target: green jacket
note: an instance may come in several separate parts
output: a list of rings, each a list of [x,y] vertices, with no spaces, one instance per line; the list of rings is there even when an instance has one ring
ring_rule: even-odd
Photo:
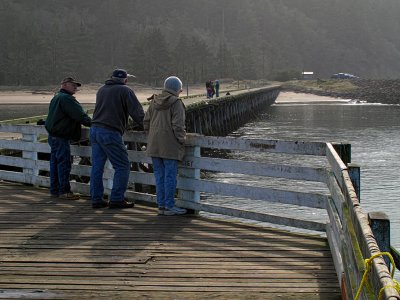
[[[48,115],[45,123],[45,127],[49,134],[53,136],[73,140],[79,140],[81,137],[81,124],[87,126],[91,126],[91,118],[86,114],[78,101],[70,94],[62,88],[53,98],[50,103]]]

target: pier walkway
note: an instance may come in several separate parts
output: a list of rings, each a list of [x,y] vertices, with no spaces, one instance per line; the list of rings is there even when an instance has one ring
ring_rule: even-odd
[[[131,210],[92,210],[88,199],[73,201],[55,199],[48,196],[48,189],[0,181],[0,298],[55,299],[88,299],[92,298],[121,299],[328,299],[341,299],[339,285],[327,239],[316,236],[297,234],[234,222],[217,220],[196,216],[173,217],[157,216],[154,208],[137,205]]]
[[[230,132],[246,119],[275,101],[279,88],[267,87],[221,98],[210,103],[206,101],[189,105],[187,112],[187,128],[191,128],[185,143],[185,159],[179,164],[177,205],[201,214],[176,217],[156,216],[155,180],[151,170],[151,160],[145,153],[147,138],[144,132],[128,131],[124,136],[131,165],[128,189],[124,197],[143,203],[130,210],[92,210],[88,198],[77,201],[64,201],[48,197],[49,173],[47,133],[43,125],[0,123],[0,132],[21,137],[16,139],[0,138],[0,298],[63,299],[269,299],[342,299],[371,299],[400,300],[398,285],[393,278],[394,268],[389,269],[384,255],[392,258],[391,265],[399,267],[400,256],[385,237],[390,236],[390,221],[381,214],[365,214],[359,202],[360,167],[351,163],[351,144],[341,143],[274,140],[216,135],[220,132]],[[91,147],[88,143],[88,128],[82,128],[82,143],[71,145],[71,154],[74,158],[71,174],[72,191],[89,196]],[[106,195],[110,194],[114,172],[108,163],[103,174]],[[299,229],[313,234],[301,234],[263,227],[267,224]],[[216,214],[227,217],[221,221],[210,217]],[[240,224],[230,217],[250,220]],[[280,206],[279,210],[272,210],[270,206]]]

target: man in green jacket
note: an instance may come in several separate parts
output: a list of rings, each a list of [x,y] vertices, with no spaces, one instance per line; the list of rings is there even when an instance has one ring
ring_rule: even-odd
[[[48,142],[51,148],[50,169],[50,192],[52,196],[64,199],[69,199],[74,200],[79,199],[79,195],[72,193],[69,180],[72,163],[70,149],[70,140],[79,140],[81,136],[81,124],[91,127],[91,119],[84,111],[80,104],[73,95],[77,92],[77,88],[82,85],[71,77],[66,77],[61,83],[61,89],[53,98],[50,103],[48,115],[45,124],[46,129],[49,133]]]

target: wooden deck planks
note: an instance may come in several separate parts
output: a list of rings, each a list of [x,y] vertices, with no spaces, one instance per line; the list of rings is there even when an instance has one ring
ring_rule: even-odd
[[[16,298],[21,297],[47,299],[61,298],[78,299],[103,298],[112,299],[124,298],[139,299],[341,299],[339,285],[326,239],[318,237],[226,221],[215,220],[198,217],[159,217],[153,208],[139,206],[129,210],[92,210],[88,200],[70,201],[48,198],[48,190],[0,181],[0,298]]]

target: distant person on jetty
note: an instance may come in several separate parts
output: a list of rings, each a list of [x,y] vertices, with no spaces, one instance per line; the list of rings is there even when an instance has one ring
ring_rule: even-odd
[[[206,83],[207,98],[213,98],[213,96],[215,92],[213,82],[210,80],[209,79]]]
[[[78,200],[80,196],[71,192],[70,177],[72,162],[70,150],[70,140],[78,141],[81,137],[81,124],[91,127],[91,119],[84,111],[80,104],[73,95],[76,93],[81,84],[71,77],[68,77],[62,80],[60,91],[54,96],[50,103],[47,118],[45,122],[45,127],[49,134],[48,141],[51,148],[50,167],[50,192],[53,197],[64,199]]]
[[[144,111],[133,90],[127,86],[128,76],[134,76],[128,74],[123,68],[114,70],[110,79],[106,80],[104,85],[98,91],[96,97],[96,101],[90,133],[90,140],[92,148],[92,163],[90,187],[90,191],[93,209],[107,207],[112,208],[131,208],[135,203],[126,201],[124,196],[128,185],[130,169],[130,164],[126,147],[122,138],[128,124],[129,115],[138,125],[139,130],[143,128]],[[111,163],[115,171],[113,181],[113,185],[108,202],[102,199],[104,195],[103,176],[104,168],[107,157]]]
[[[178,167],[178,162],[183,159],[185,149],[184,144],[186,135],[185,126],[185,107],[179,95],[182,91],[182,82],[178,77],[170,76],[164,81],[164,88],[161,94],[154,96],[146,113],[144,120],[144,129],[148,135],[147,153],[152,159],[156,184],[156,189],[158,209],[158,214],[168,216],[185,214],[188,210],[176,206],[174,197],[176,190]]]
[[[219,80],[215,80],[215,91],[216,97],[220,97],[219,96],[220,83]]]

